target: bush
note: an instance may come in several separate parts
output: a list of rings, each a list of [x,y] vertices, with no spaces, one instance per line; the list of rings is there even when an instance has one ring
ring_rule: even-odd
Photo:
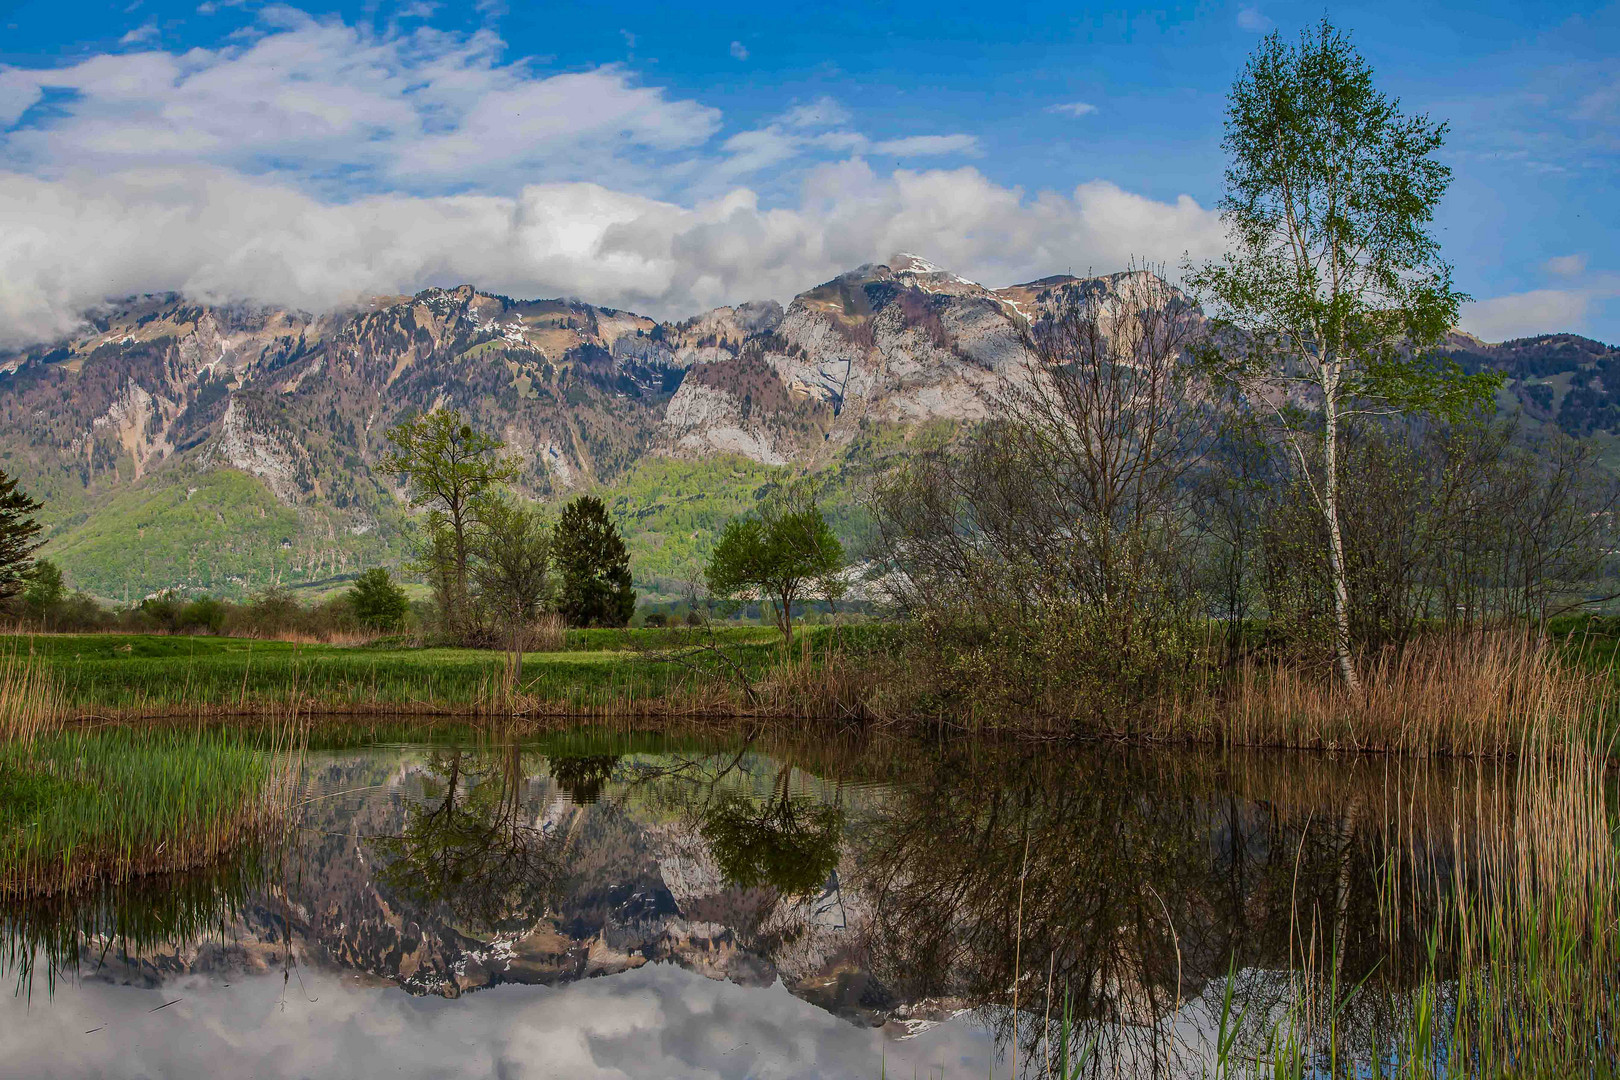
[[[375,568],[362,573],[347,594],[348,602],[358,623],[367,629],[390,632],[402,629],[409,612],[409,602],[403,590],[394,582],[387,568]]]

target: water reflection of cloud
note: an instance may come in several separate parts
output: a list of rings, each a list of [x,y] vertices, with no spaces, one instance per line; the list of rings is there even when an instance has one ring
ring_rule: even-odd
[[[901,1042],[840,1020],[776,987],[751,989],[708,979],[669,965],[653,965],[624,974],[554,987],[501,986],[458,1000],[411,996],[392,989],[359,987],[354,979],[306,970],[284,988],[280,977],[247,977],[228,984],[191,975],[148,990],[87,981],[58,987],[52,1000],[12,998],[0,1009],[0,1056],[9,1075],[48,1077],[278,1078],[403,1076],[537,1078],[562,1077],[874,1077],[885,1064],[890,1075],[985,1076],[990,1048],[985,1030],[965,1018]]]

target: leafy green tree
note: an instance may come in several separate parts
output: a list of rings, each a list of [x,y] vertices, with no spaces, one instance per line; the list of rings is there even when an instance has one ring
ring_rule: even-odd
[[[1437,159],[1447,125],[1400,112],[1399,103],[1374,89],[1371,69],[1345,35],[1325,19],[1291,46],[1273,32],[1260,45],[1230,90],[1224,145],[1230,159],[1221,211],[1234,245],[1224,258],[1190,270],[1187,281],[1212,308],[1226,346],[1207,356],[1216,371],[1241,387],[1255,406],[1274,415],[1324,523],[1334,614],[1332,652],[1344,683],[1358,685],[1351,654],[1349,585],[1340,517],[1340,443],[1345,425],[1356,417],[1421,411],[1456,417],[1490,398],[1495,376],[1464,376],[1453,366],[1434,363],[1429,353],[1456,321],[1461,295],[1428,227],[1450,181],[1450,169]]]
[[[558,608],[572,626],[625,626],[635,610],[635,594],[629,569],[628,551],[603,502],[594,496],[579,496],[565,507],[552,534],[553,559],[561,580]]]
[[[479,525],[474,535],[472,573],[481,603],[506,631],[513,683],[521,677],[524,632],[543,611],[551,598],[551,531],[537,513],[508,499],[485,500],[478,510]]]
[[[730,599],[745,595],[774,599],[777,609],[777,625],[789,643],[792,637],[792,606],[817,582],[829,587],[846,564],[842,546],[813,500],[791,495],[782,501],[768,500],[757,517],[733,519],[726,526],[704,573],[709,589],[717,596]]]
[[[435,409],[392,427],[386,435],[395,449],[381,461],[381,468],[406,478],[412,507],[432,506],[437,515],[430,515],[425,552],[433,564],[425,569],[431,578],[443,579],[446,622],[453,633],[463,634],[470,628],[469,587],[469,561],[476,506],[494,488],[513,479],[518,474],[518,462],[501,454],[506,444],[471,428],[457,411]]]
[[[32,517],[42,506],[19,489],[15,479],[0,470],[0,603],[10,602],[24,587],[24,576],[31,564],[33,552],[40,546],[39,536],[42,526]]]
[[[379,567],[363,572],[355,581],[349,592],[350,603],[360,624],[369,629],[381,631],[395,631],[403,626],[410,606],[405,593],[386,568]]]
[[[201,596],[187,603],[179,609],[175,619],[176,628],[183,632],[218,634],[222,631],[226,617],[226,606],[218,599],[206,596]]]
[[[61,570],[51,560],[39,559],[24,574],[20,600],[25,610],[32,619],[43,621],[65,599],[67,592]]]

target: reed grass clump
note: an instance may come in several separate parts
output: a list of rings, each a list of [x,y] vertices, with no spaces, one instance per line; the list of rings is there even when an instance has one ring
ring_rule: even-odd
[[[1561,745],[1572,737],[1595,738],[1605,735],[1612,701],[1608,678],[1571,664],[1546,637],[1514,630],[1480,634],[1436,636],[1383,652],[1363,665],[1362,687],[1351,690],[1325,672],[1304,670],[1281,661],[1246,661],[1227,678],[1207,676],[1201,683],[1160,703],[1154,714],[1153,735],[1242,745],[1477,757],[1519,756],[1533,740],[1542,748]]]
[[[0,756],[0,896],[40,895],[199,866],[256,837],[279,818],[287,803],[290,768],[285,748],[267,748],[244,733],[206,729],[133,730],[119,727],[96,730],[66,730],[36,737],[30,744],[10,744]]]
[[[0,747],[27,742],[58,725],[66,709],[66,705],[62,683],[57,673],[31,651],[13,648],[0,657]]]

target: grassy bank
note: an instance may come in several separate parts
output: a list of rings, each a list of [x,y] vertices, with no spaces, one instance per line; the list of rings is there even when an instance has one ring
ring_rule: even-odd
[[[570,631],[561,651],[525,654],[522,680],[513,691],[506,686],[506,657],[498,651],[454,648],[414,648],[393,644],[347,647],[205,636],[113,635],[37,635],[13,637],[12,650],[33,654],[59,680],[68,710],[81,716],[124,717],[255,714],[297,702],[303,707],[332,712],[437,713],[456,715],[522,712],[645,713],[706,707],[726,711],[760,707],[742,687],[765,683],[783,661],[779,635],[766,627],[726,627],[709,633],[676,629]],[[825,631],[811,631],[794,659],[823,654],[831,640]]]
[[[276,753],[253,743],[244,734],[217,730],[139,730],[115,729],[55,732],[0,750],[0,895],[39,894],[73,889],[95,881],[120,881],[139,875],[185,869],[209,862],[253,836],[274,816],[273,793],[279,768]]]
[[[195,728],[190,731],[63,724],[70,711],[60,674],[42,656],[13,651],[0,660],[0,897],[36,896],[203,865],[261,833],[277,820],[291,793],[302,736],[300,725],[284,716],[254,732]]]
[[[1007,669],[922,655],[913,627],[804,627],[788,650],[772,628],[744,627],[569,631],[560,650],[525,654],[521,679],[509,684],[507,656],[494,650],[408,647],[398,643],[340,646],[229,638],[140,635],[41,635],[12,637],[10,652],[31,655],[59,684],[66,712],[86,719],[272,715],[295,703],[300,710],[344,714],[667,720],[693,716],[841,720],[960,733],[1474,757],[1517,757],[1529,731],[1614,737],[1614,640],[1586,628],[1551,639],[1517,631],[1430,637],[1364,661],[1362,691],[1348,692],[1329,671],[1255,654],[1231,666],[1202,655],[1147,695],[1095,691],[1048,664]]]

